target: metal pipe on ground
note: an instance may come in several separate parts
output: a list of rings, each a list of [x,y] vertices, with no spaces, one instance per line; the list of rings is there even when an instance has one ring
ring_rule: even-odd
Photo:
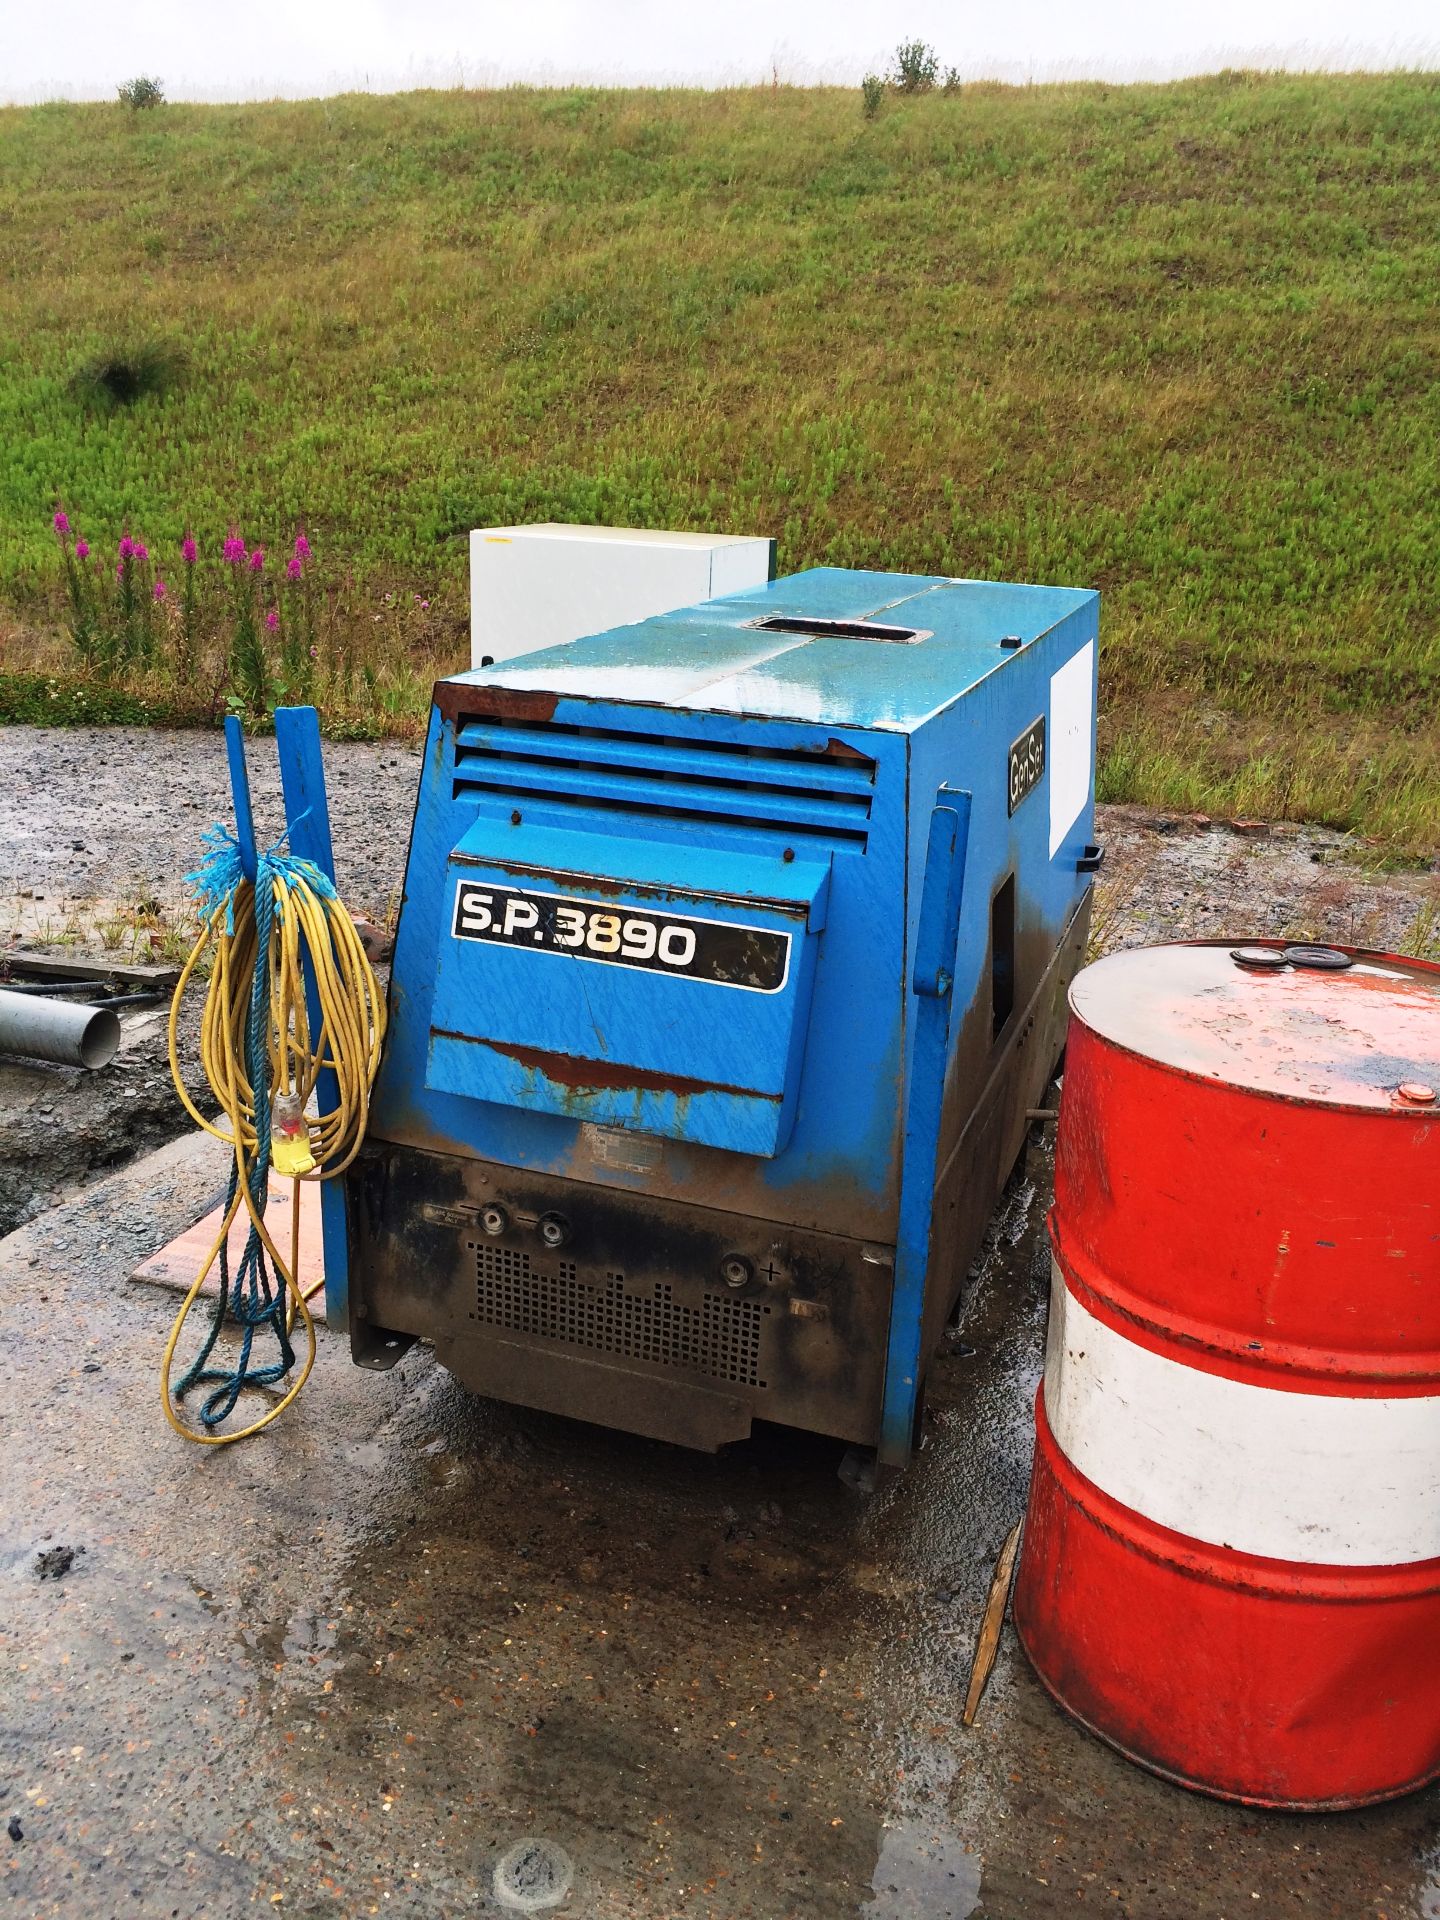
[[[97,983],[93,979],[88,981],[39,983],[7,982],[3,990],[14,995],[60,999],[74,996],[86,1005],[97,1008],[117,1008],[124,1005],[153,1003],[167,999],[169,995],[154,988],[125,992],[116,988],[104,987],[97,991]]]
[[[9,981],[5,984],[4,991],[29,997],[43,997],[64,998],[72,996],[84,997],[90,1004],[111,996],[109,989],[92,977],[84,980]]]
[[[119,1047],[121,1029],[118,1016],[109,1009],[14,993],[0,988],[0,1053],[94,1070],[107,1064]]]

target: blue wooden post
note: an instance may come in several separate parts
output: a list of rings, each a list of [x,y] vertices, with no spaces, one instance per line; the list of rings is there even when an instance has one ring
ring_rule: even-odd
[[[228,764],[241,866],[246,879],[254,883],[257,871],[257,849],[242,727],[237,715],[226,715],[224,726]]]
[[[314,863],[333,883],[335,878],[333,848],[325,787],[318,714],[314,707],[276,708],[274,719],[290,851]],[[327,1325],[343,1333],[349,1325],[348,1246],[343,1178],[323,1181],[320,1186],[323,1260]],[[313,972],[307,961],[305,968],[307,1012],[313,1042],[320,1033],[321,1013]],[[327,1069],[320,1073],[317,1089],[322,1110],[331,1110],[338,1104],[339,1092],[334,1072]]]
[[[971,795],[941,787],[931,817],[911,980],[915,1026],[904,1120],[900,1214],[886,1365],[879,1461],[888,1466],[901,1466],[910,1458],[921,1371],[924,1310],[940,1127],[951,1017],[954,964],[968,842]]]

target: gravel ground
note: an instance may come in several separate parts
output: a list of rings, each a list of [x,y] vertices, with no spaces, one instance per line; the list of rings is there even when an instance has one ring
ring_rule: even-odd
[[[185,912],[184,875],[199,862],[201,830],[214,821],[232,822],[223,734],[216,732],[170,732],[132,728],[53,730],[16,726],[0,729],[0,790],[24,801],[8,811],[0,835],[0,937],[60,932],[73,919],[88,938],[109,908],[154,899],[173,917]],[[327,743],[325,761],[332,825],[348,905],[381,921],[398,896],[418,777],[420,748],[403,744]],[[258,836],[264,842],[277,836],[284,825],[274,741],[263,737],[250,743],[248,755]]]
[[[187,1448],[164,1426],[154,1376],[174,1300],[123,1282],[131,1267],[208,1204],[224,1171],[214,1144],[188,1135],[84,1185],[92,1160],[63,1157],[83,1102],[116,1155],[144,1144],[123,1060],[87,1079],[50,1070],[17,1121],[14,1068],[0,1070],[0,1155],[35,1149],[63,1195],[0,1243],[0,1907],[32,1920],[226,1920],[263,1909],[326,1920],[386,1912],[442,1920],[498,1911],[492,1877],[506,1850],[538,1834],[566,1850],[575,1871],[561,1914],[587,1920],[894,1920],[1118,1914],[1132,1920],[1434,1919],[1437,1791],[1347,1817],[1272,1817],[1181,1793],[1126,1764],[1054,1712],[1008,1636],[978,1726],[961,1728],[960,1705],[993,1555],[1023,1501],[1045,1313],[1048,1156],[1037,1150],[998,1214],[961,1325],[933,1368],[927,1445],[911,1470],[868,1501],[841,1484],[836,1445],[772,1430],[714,1459],[471,1398],[418,1349],[385,1376],[353,1369],[340,1341],[322,1332],[316,1375],[280,1430],[235,1450]],[[62,902],[78,921],[141,888],[173,914],[204,823],[225,813],[223,754],[217,736],[0,731],[0,789],[32,798],[0,831],[8,933],[34,938],[36,907]],[[1247,831],[1110,810],[1098,935],[1107,944],[1197,932],[1302,934],[1384,944],[1425,926],[1435,877],[1362,872],[1334,834]],[[383,918],[400,879],[418,758],[402,748],[354,746],[328,750],[341,886],[352,906]],[[154,1065],[156,1040],[137,1027],[128,1054]]]
[[[0,730],[0,791],[23,801],[6,809],[0,829],[0,958],[19,949],[151,962],[182,958],[194,931],[183,879],[199,862],[203,827],[231,817],[223,735],[108,728],[70,731],[14,727]],[[102,1073],[0,1061],[0,1234],[8,1232],[91,1174],[172,1138],[188,1125],[172,1091],[163,1011],[124,1014],[122,1051]],[[336,744],[325,749],[330,801],[348,905],[379,924],[392,914],[400,886],[418,772],[419,750],[396,745]],[[249,750],[257,828],[267,841],[280,833],[284,821],[273,742],[262,739]],[[198,1084],[194,1021],[186,1021],[181,1051],[190,1084]]]
[[[123,728],[59,731],[13,726],[0,730],[0,791],[27,797],[27,805],[10,810],[0,831],[0,943],[55,934],[73,922],[84,945],[98,946],[95,929],[110,908],[152,899],[177,922],[185,913],[184,874],[198,862],[202,828],[231,818],[222,735]],[[1219,822],[1113,806],[1100,809],[1099,833],[1108,851],[1098,908],[1099,938],[1107,946],[1199,934],[1293,934],[1380,945],[1403,940],[1425,904],[1440,902],[1437,872],[1384,873],[1347,837],[1321,829]],[[381,923],[392,916],[398,900],[421,759],[419,747],[399,744],[328,743],[325,759],[340,886],[351,909]],[[249,755],[258,832],[265,840],[284,826],[272,741],[252,741]]]

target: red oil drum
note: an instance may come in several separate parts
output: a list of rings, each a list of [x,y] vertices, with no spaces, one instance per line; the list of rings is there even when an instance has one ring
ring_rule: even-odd
[[[1058,1138],[1050,1331],[1015,1616],[1020,1639],[1040,1679],[1069,1714],[1142,1765],[1185,1785],[1248,1804],[1305,1809],[1348,1807],[1399,1795],[1440,1775],[1440,969],[1386,954],[1223,944],[1170,945],[1111,955],[1075,979]]]

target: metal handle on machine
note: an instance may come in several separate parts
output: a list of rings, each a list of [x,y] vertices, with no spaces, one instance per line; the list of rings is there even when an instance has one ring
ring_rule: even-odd
[[[970,806],[970,794],[941,787],[931,816],[912,974],[912,990],[918,995],[936,998],[947,996],[953,986],[953,966],[966,855]]]
[[[911,980],[918,1001],[905,1096],[901,1190],[878,1457],[887,1466],[904,1464],[912,1449],[919,1397],[925,1289],[930,1243],[930,1228],[951,1017],[951,997],[968,842],[971,795],[941,786],[931,814]]]
[[[1097,843],[1087,843],[1082,854],[1076,861],[1076,872],[1083,874],[1099,872],[1104,860],[1104,848]]]

